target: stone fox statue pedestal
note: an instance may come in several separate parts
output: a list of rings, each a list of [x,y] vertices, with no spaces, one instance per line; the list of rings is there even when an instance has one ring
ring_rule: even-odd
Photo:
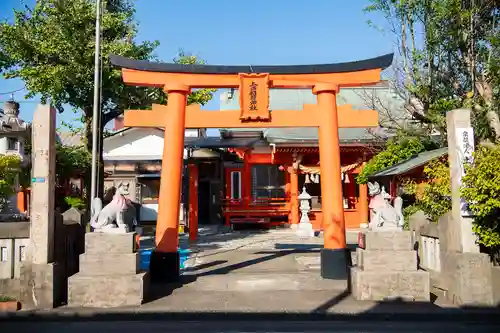
[[[95,233],[87,233],[85,241],[85,253],[80,256],[80,272],[68,278],[68,306],[89,307],[112,307],[141,305],[145,297],[149,283],[148,274],[139,272],[140,258],[136,248],[135,233],[130,232],[121,234]]]
[[[417,261],[417,252],[413,249],[410,231],[385,231],[362,231],[359,235],[356,266],[351,268],[351,283],[353,296],[358,300],[367,300],[378,301],[398,299],[409,301],[430,301],[430,284],[428,272],[418,270]]]

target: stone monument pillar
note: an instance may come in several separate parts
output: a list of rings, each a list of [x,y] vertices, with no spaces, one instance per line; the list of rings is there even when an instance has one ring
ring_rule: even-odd
[[[447,112],[446,118],[447,122],[448,155],[450,168],[450,174],[452,197],[452,220],[454,237],[448,240],[450,246],[449,250],[460,252],[479,253],[479,248],[476,242],[476,237],[472,230],[473,218],[460,194],[460,190],[462,185],[462,178],[465,174],[464,169],[464,163],[471,159],[474,151],[474,133],[471,125],[470,110],[466,109],[458,109]]]
[[[48,105],[38,105],[33,116],[32,131],[32,168],[30,234],[31,262],[22,268],[22,277],[32,288],[32,298],[35,308],[52,308],[59,305],[61,292],[65,287],[62,283],[61,267],[54,262],[55,206],[55,160],[56,110]]]
[[[492,285],[492,267],[488,254],[480,253],[472,227],[474,218],[469,210],[465,201],[461,198],[460,191],[462,184],[462,178],[465,174],[464,164],[471,160],[474,149],[474,134],[470,118],[470,110],[464,109],[458,109],[447,112],[448,154],[449,158],[452,201],[452,211],[440,217],[438,224],[440,245],[441,278],[445,283],[447,287],[446,297],[456,305],[485,305],[490,306],[494,304]]]

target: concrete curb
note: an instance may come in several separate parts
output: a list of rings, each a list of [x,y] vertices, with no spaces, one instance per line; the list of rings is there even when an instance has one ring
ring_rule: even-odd
[[[363,321],[378,322],[382,321],[401,322],[432,322],[436,323],[443,322],[478,323],[500,323],[499,309],[435,309],[431,310],[405,309],[405,305],[396,305],[388,309],[358,314],[320,313],[286,312],[288,313],[224,312],[135,312],[131,309],[127,310],[98,310],[92,309],[40,311],[28,311],[0,314],[0,321],[33,322],[83,322],[87,321],[102,322],[127,321],[258,321],[342,321],[350,322]]]

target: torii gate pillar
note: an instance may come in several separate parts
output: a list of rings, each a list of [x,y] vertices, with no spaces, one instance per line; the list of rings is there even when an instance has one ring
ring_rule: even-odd
[[[318,128],[319,136],[320,168],[322,178],[321,185],[324,238],[324,247],[321,252],[321,263],[329,263],[321,265],[321,276],[325,278],[336,279],[345,279],[347,275],[346,263],[348,254],[346,247],[346,238],[342,189],[341,168],[339,138],[338,129],[338,112],[337,108],[336,95],[339,89],[337,85],[329,83],[315,85],[312,92],[317,95],[317,104],[319,109],[320,125]]]
[[[156,247],[152,253],[150,261],[151,282],[174,282],[179,278],[180,262],[178,248],[178,228],[180,208],[181,185],[182,179],[185,123],[186,113],[187,97],[191,89],[187,86],[173,82],[166,85],[164,89],[168,94],[168,111],[163,119],[165,123],[164,141],[159,199],[158,214],[158,220],[156,230]]]

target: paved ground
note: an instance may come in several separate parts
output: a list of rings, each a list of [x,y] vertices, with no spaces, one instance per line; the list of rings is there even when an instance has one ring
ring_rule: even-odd
[[[260,232],[248,231],[218,233],[206,227],[200,234],[199,240],[189,246],[193,252],[191,258],[187,261],[182,283],[165,287],[152,287],[152,298],[141,307],[127,310],[134,313],[191,312],[283,313],[290,312],[309,313],[361,314],[370,312],[389,313],[401,310],[413,312],[431,312],[439,309],[436,305],[421,304],[410,309],[400,304],[391,306],[379,304],[375,302],[358,302],[349,295],[347,281],[324,280],[320,276],[319,254],[323,244],[322,237],[299,239],[293,230],[287,229]],[[357,232],[349,232],[346,238],[351,247],[355,246],[357,239]],[[144,237],[141,247],[151,246],[151,239]],[[188,241],[184,235],[180,240],[185,247]]]
[[[29,313],[17,313],[17,322],[0,322],[1,331],[32,332],[68,332],[77,333],[87,331],[124,333],[141,331],[156,332],[330,332],[442,332],[446,328],[453,332],[499,332],[500,315],[497,310],[471,309],[458,309],[438,299],[435,304],[423,304],[396,302],[362,302],[354,300],[347,291],[347,282],[320,279],[319,254],[323,242],[321,237],[304,240],[299,239],[292,230],[278,230],[270,232],[249,232],[215,233],[208,228],[201,233],[199,241],[190,245],[194,255],[187,261],[182,283],[165,287],[153,287],[150,301],[139,307],[112,309],[61,308],[32,318]],[[347,235],[348,244],[353,248],[357,239],[357,232],[352,232]],[[144,236],[141,247],[151,246],[151,239]],[[58,322],[31,323],[29,319],[41,319]],[[187,238],[183,236],[180,242],[187,246]],[[318,318],[322,322],[310,322]],[[334,321],[323,322],[326,318]]]

